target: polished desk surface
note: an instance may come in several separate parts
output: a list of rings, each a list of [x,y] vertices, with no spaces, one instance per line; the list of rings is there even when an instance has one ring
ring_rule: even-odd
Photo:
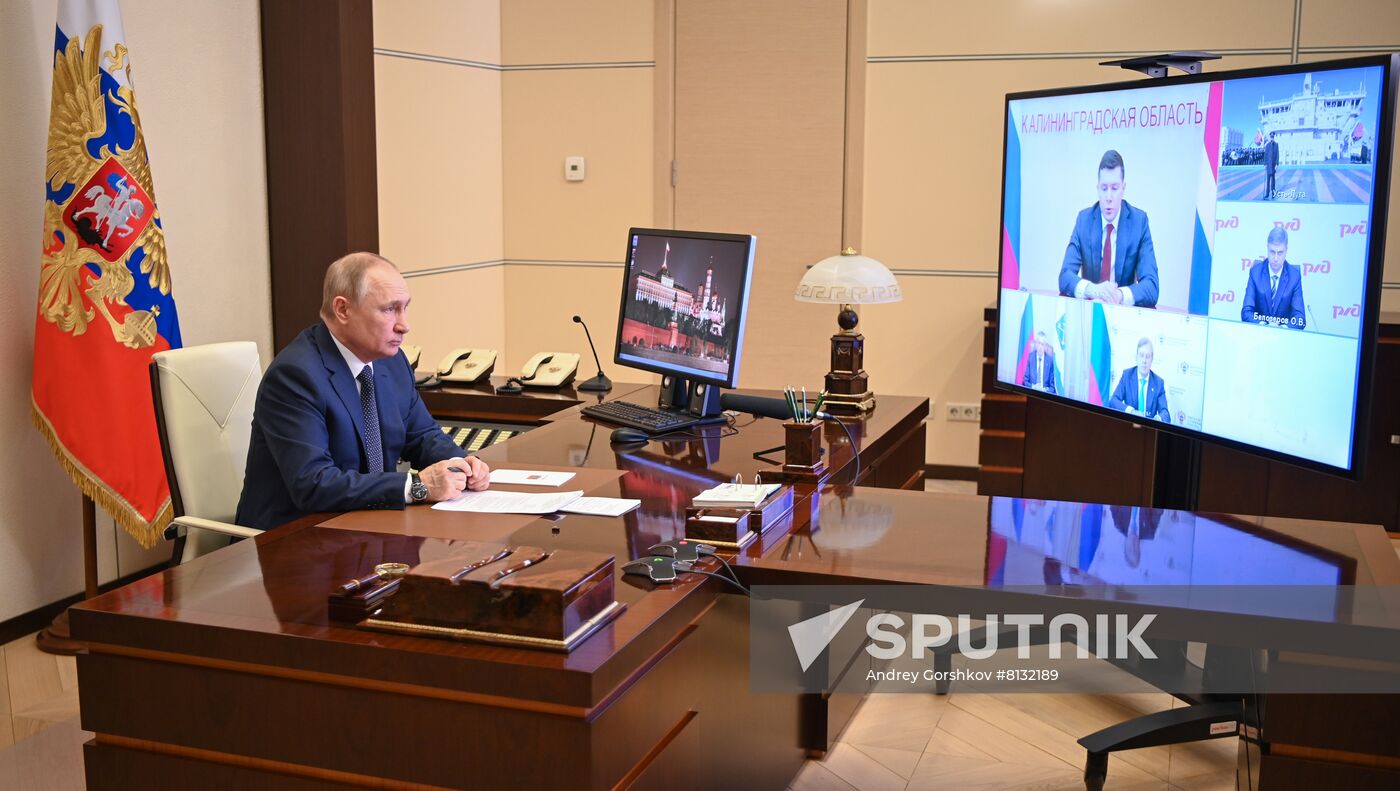
[[[757,419],[721,440],[725,427],[712,428],[713,439],[654,441],[639,449],[614,448],[606,440],[610,427],[575,417],[522,435],[481,454],[494,467],[578,467],[577,485],[591,495],[641,499],[641,507],[620,518],[459,514],[426,509],[313,516],[84,603],[73,613],[75,627],[86,641],[188,652],[214,651],[235,660],[379,678],[586,708],[595,705],[724,589],[697,577],[659,587],[619,572],[616,595],[629,606],[622,616],[567,655],[378,634],[327,622],[325,595],[336,583],[365,574],[383,560],[416,563],[448,553],[456,540],[484,540],[609,552],[622,561],[644,555],[652,544],[683,536],[683,509],[695,494],[717,482],[771,468],[751,456],[780,436],[777,420]],[[1150,516],[1106,507],[844,486],[800,487],[793,521],[747,547],[735,561],[744,582],[776,584],[865,582],[987,587],[1041,585],[1047,560],[1059,567],[1053,581],[1080,597],[1112,597],[1114,585],[1291,584],[1326,582],[1317,569],[1337,568],[1332,584],[1400,584],[1400,563],[1382,532],[1362,526],[1289,519],[1151,512],[1155,533],[1130,539],[1128,522]],[[928,402],[912,399],[901,411],[887,398],[860,435],[884,441],[883,429],[920,414]],[[1234,563],[1238,552],[1269,549],[1280,556],[1308,561],[1265,566]],[[850,456],[844,435],[828,437],[838,482]],[[1090,549],[1086,549],[1085,510],[1099,515]],[[434,658],[432,662],[402,663],[389,657],[408,654]],[[266,639],[229,641],[225,629]]]

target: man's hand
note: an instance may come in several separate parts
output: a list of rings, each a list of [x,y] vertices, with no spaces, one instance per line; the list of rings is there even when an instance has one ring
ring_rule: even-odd
[[[1129,406],[1124,406],[1124,412],[1131,415],[1141,415],[1144,414],[1137,409],[1133,407]]]
[[[463,459],[455,460],[463,463],[457,465],[462,469],[466,470],[467,476],[466,486],[470,491],[479,491],[486,490],[489,486],[490,466],[475,456],[470,456]]]
[[[450,500],[458,496],[467,488],[469,477],[467,473],[452,471],[453,466],[464,471],[469,469],[468,463],[462,457],[438,462],[428,467],[420,472],[420,479],[428,488],[427,500],[433,502]]]

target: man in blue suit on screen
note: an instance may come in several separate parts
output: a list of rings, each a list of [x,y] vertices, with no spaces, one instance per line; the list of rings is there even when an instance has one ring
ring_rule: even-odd
[[[1116,150],[1108,150],[1102,156],[1098,170],[1098,203],[1079,212],[1063,262],[1059,280],[1060,294],[1081,299],[1097,299],[1108,303],[1155,307],[1158,297],[1158,271],[1147,214],[1123,200],[1125,188],[1125,167],[1121,155]]]
[[[370,253],[352,253],[330,265],[324,280],[321,321],[305,330],[277,355],[263,377],[257,396],[243,489],[235,522],[265,530],[314,512],[404,508],[406,504],[449,500],[466,489],[483,490],[489,485],[489,466],[475,457],[465,457],[428,413],[414,386],[414,375],[399,347],[409,329],[406,317],[410,297],[406,281],[390,261]],[[394,471],[401,458],[422,472],[409,475]]]
[[[1146,337],[1139,339],[1137,347],[1137,365],[1129,368],[1124,371],[1110,399],[1109,407],[1131,414],[1172,423],[1167,401],[1164,380],[1151,370],[1154,353],[1152,342]]]
[[[1241,321],[1301,329],[1306,327],[1301,268],[1286,261],[1288,238],[1285,228],[1275,227],[1269,233],[1267,239],[1267,257],[1255,263],[1249,271],[1241,312]]]
[[[1023,386],[1044,392],[1056,394],[1055,381],[1055,363],[1050,345],[1043,331],[1038,331],[1032,345],[1022,382]]]

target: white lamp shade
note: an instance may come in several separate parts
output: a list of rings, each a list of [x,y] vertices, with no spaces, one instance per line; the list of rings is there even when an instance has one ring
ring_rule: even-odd
[[[797,289],[794,299],[807,302],[843,304],[873,304],[899,301],[903,298],[899,286],[890,270],[877,260],[848,249],[845,253],[823,259],[807,271]]]

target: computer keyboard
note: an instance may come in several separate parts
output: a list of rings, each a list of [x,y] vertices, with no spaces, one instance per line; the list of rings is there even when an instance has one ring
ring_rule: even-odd
[[[624,401],[611,401],[599,404],[584,406],[581,411],[584,415],[619,425],[634,428],[651,433],[659,433],[687,428],[702,421],[687,413],[663,410]]]

